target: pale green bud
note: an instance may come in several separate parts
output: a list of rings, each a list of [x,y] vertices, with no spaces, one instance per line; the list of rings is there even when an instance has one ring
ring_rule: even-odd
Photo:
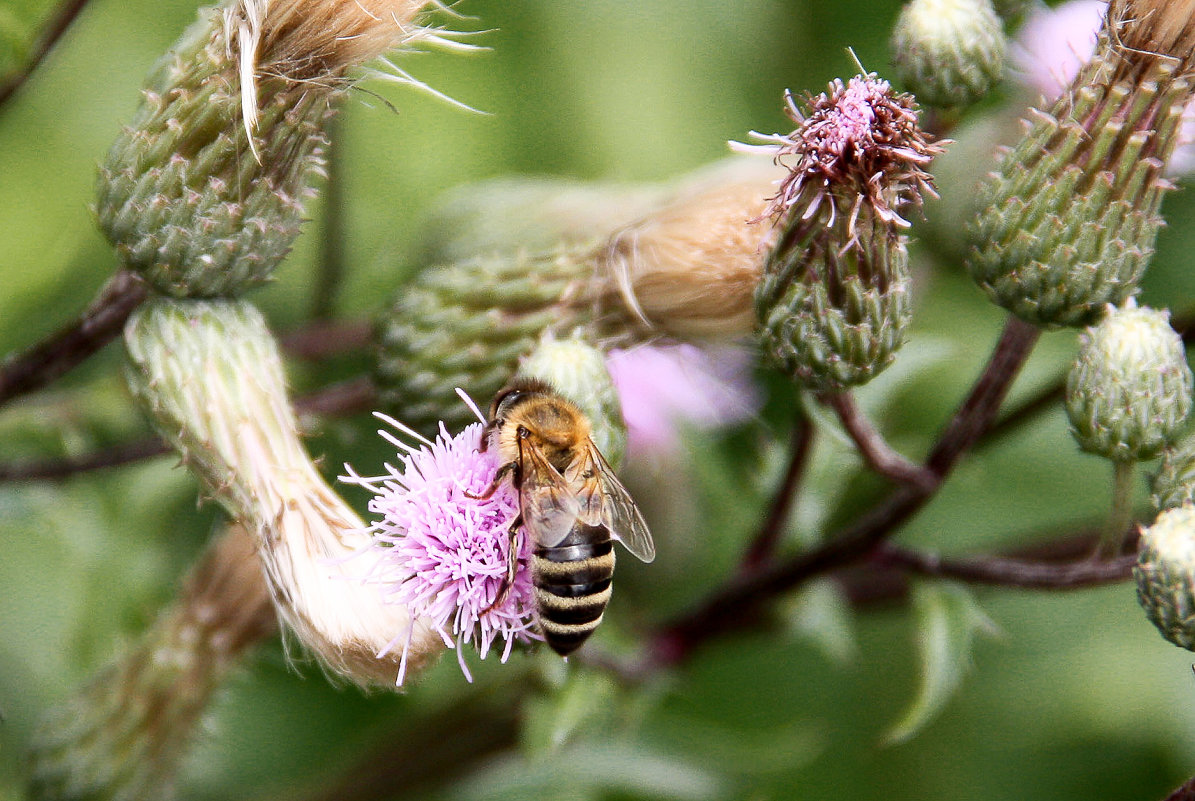
[[[1180,337],[1170,328],[1168,312],[1136,307],[1131,304],[1121,309],[1109,308],[1103,321],[1081,333],[1079,353],[1067,379],[1066,408],[1076,440],[1083,449],[1118,461],[1146,460],[1155,457],[1176,434],[1189,413],[1192,402],[1192,378]]]
[[[393,686],[403,657],[408,670],[425,666],[444,644],[419,621],[412,622],[405,606],[383,603],[376,586],[365,584],[347,561],[370,545],[370,537],[357,514],[330,488],[302,446],[288,397],[277,344],[257,309],[243,300],[176,300],[158,297],[139,307],[126,326],[130,387],[163,437],[172,444],[201,481],[204,491],[255,534],[267,579],[282,619],[330,670],[359,683]],[[395,638],[410,630],[413,645],[405,649],[390,648]]]
[[[1142,530],[1138,563],[1134,570],[1139,600],[1149,619],[1167,640],[1189,650],[1195,650],[1195,508],[1188,504],[1161,512],[1153,525]]]
[[[1002,23],[989,0],[911,0],[904,7],[896,23],[891,44],[895,66],[903,83],[923,104],[942,107],[966,106],[982,98],[1003,76],[1007,43]]]
[[[621,466],[625,454],[627,435],[618,394],[606,365],[605,353],[577,336],[562,340],[545,339],[520,363],[517,376],[538,379],[547,383],[578,406],[590,421],[594,443],[609,463],[616,469]]]
[[[1158,473],[1152,479],[1152,499],[1155,511],[1161,511],[1188,503],[1195,503],[1195,434],[1188,434],[1163,450]]]

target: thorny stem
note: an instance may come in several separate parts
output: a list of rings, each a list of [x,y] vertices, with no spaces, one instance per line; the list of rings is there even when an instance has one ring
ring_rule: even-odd
[[[649,658],[659,665],[671,665],[685,658],[695,646],[750,619],[765,602],[812,577],[835,569],[868,554],[925,505],[960,458],[993,421],[1001,403],[1036,342],[1040,331],[1010,315],[987,365],[970,392],[946,426],[925,463],[935,478],[933,486],[901,485],[889,497],[820,546],[794,556],[767,569],[752,574],[735,576],[696,607],[661,626],[653,639]]]
[[[854,442],[864,460],[875,472],[896,482],[915,484],[932,490],[937,478],[924,468],[912,462],[890,446],[881,434],[859,407],[853,395],[848,392],[828,392],[819,395],[819,401],[833,410]]]
[[[1124,460],[1113,461],[1112,507],[1096,557],[1109,558],[1118,555],[1122,551],[1125,533],[1131,524],[1132,516],[1132,496],[1135,462]]]
[[[25,63],[14,72],[0,80],[0,107],[12,97],[26,82],[61,37],[68,29],[86,5],[89,0],[64,0],[56,9],[43,31],[36,41]]]
[[[1101,584],[1119,582],[1131,577],[1136,557],[1131,555],[1105,560],[1082,559],[1064,563],[1052,563],[999,556],[987,556],[946,559],[932,553],[919,551],[885,543],[873,553],[872,560],[882,566],[890,566],[922,575],[955,579],[970,583],[985,584],[1032,589],[1076,589]]]
[[[128,316],[146,297],[147,289],[141,278],[130,271],[122,270],[112,277],[89,308],[75,321],[22,352],[9,355],[0,366],[0,406],[18,396],[44,387],[92,355],[121,333]]]
[[[745,573],[755,570],[771,559],[781,538],[812,450],[815,429],[803,413],[796,418],[792,434],[789,463],[763,523],[740,563],[740,570]]]

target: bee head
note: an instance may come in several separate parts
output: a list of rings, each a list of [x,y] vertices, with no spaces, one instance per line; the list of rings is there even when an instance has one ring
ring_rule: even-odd
[[[533,396],[542,395],[552,395],[556,393],[551,386],[545,382],[537,379],[516,377],[495,395],[489,411],[489,418],[493,420],[508,413],[513,409]]]

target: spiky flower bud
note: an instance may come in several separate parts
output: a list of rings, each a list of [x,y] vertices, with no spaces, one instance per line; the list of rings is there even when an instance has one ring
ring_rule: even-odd
[[[1103,321],[1081,334],[1079,352],[1067,379],[1066,408],[1076,440],[1083,449],[1119,462],[1153,459],[1174,436],[1192,408],[1192,378],[1180,337],[1170,328],[1168,312],[1136,307],[1132,300],[1123,309],[1109,308]]]
[[[330,489],[303,448],[286,393],[281,359],[275,342],[259,312],[247,302],[227,300],[174,300],[157,297],[141,307],[127,323],[125,338],[131,363],[129,385],[164,438],[176,448],[203,486],[231,515],[254,533],[275,604],[285,622],[328,668],[359,683],[394,684],[402,655],[388,650],[393,639],[409,631],[412,645],[407,651],[407,670],[426,664],[443,643],[420,624],[412,626],[406,607],[381,604],[376,590],[361,581],[369,566],[345,560],[365,550],[370,542],[365,526],[348,505]]]
[[[618,394],[606,364],[606,354],[577,336],[562,340],[548,338],[543,341],[521,362],[518,372],[519,376],[538,379],[547,383],[576,404],[589,419],[595,444],[611,465],[617,469],[622,463],[626,450],[627,434]]]
[[[105,668],[77,694],[49,712],[39,725],[29,756],[30,775],[29,798],[38,801],[62,801],[92,799],[174,799],[176,773],[213,694],[244,651],[276,630],[276,619],[256,555],[254,538],[240,526],[233,526],[213,542],[187,580],[180,599],[153,624],[121,660]]]
[[[99,223],[127,266],[141,273],[159,292],[180,297],[236,295],[267,280],[298,234],[303,204],[323,170],[324,126],[349,85],[348,70],[417,34],[419,28],[410,24],[423,2],[316,0],[229,0],[223,7],[207,8],[154,69],[133,123],[117,137],[99,173],[97,210]]]
[[[1002,22],[989,0],[910,0],[902,10],[894,29],[891,45],[894,63],[901,81],[924,104],[949,108],[969,105],[982,98],[1003,76],[1007,43]]]
[[[763,212],[776,167],[739,157],[702,170],[681,180],[646,216],[615,231],[597,231],[594,217],[583,227],[594,235],[590,242],[566,245],[545,253],[511,248],[424,270],[403,288],[378,324],[376,376],[383,407],[423,434],[433,436],[440,421],[455,431],[471,420],[454,392],[459,386],[484,399],[500,389],[544,334],[566,337],[579,329],[590,341],[625,345],[670,334],[678,337],[737,338],[751,332],[750,299],[762,267],[761,232],[747,221]]]
[[[1119,305],[1134,295],[1152,253],[1161,218],[1158,211],[1167,183],[1161,175],[1174,148],[1184,108],[1192,93],[1191,66],[1195,59],[1195,26],[1192,22],[1192,1],[1112,0],[1095,55],[1048,112],[1035,112],[1023,138],[1004,158],[986,186],[986,204],[971,232],[974,244],[968,267],[973,277],[993,301],[1031,323],[1047,327],[1088,325],[1108,304]]]
[[[1152,500],[1155,511],[1159,512],[1188,503],[1195,503],[1195,434],[1189,433],[1163,450],[1158,473],[1152,479]]]
[[[916,106],[911,96],[893,92],[888,83],[871,74],[831,83],[827,92],[807,99],[808,113],[802,113],[788,95],[787,113],[799,126],[790,136],[773,136],[775,158],[790,169],[768,211],[782,227],[778,242],[768,255],[754,298],[764,350],[786,371],[810,388],[835,391],[870,380],[890,363],[902,342],[909,315],[909,278],[903,210],[920,203],[922,192],[933,193],[931,178],[924,168],[940,150],[918,127]]]
[[[1189,650],[1195,650],[1195,507],[1185,504],[1162,512],[1153,525],[1142,530],[1138,563],[1134,569],[1139,601],[1150,619],[1168,641]]]
[[[403,289],[378,323],[375,374],[381,406],[418,431],[433,434],[442,420],[449,430],[460,430],[474,418],[454,392],[459,387],[486,401],[512,377],[521,358],[530,352],[544,332],[568,333],[591,319],[592,304],[576,302],[593,270],[589,248],[532,256],[518,252],[474,258],[460,263],[425,270]]]

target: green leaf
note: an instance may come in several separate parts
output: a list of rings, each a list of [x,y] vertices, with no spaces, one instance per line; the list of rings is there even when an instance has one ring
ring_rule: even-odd
[[[921,684],[916,698],[900,719],[883,738],[885,744],[898,744],[909,740],[936,715],[959,687],[971,661],[971,650],[976,634],[983,633],[995,635],[999,627],[982,611],[969,589],[960,585],[942,582],[913,584],[912,597],[919,635],[919,647],[922,665]]]
[[[795,636],[808,641],[830,659],[839,664],[849,663],[857,652],[853,617],[849,602],[837,583],[830,579],[821,579],[810,583],[785,603],[783,610],[789,632]]]
[[[579,731],[601,729],[603,721],[607,722],[611,711],[615,706],[617,689],[612,679],[606,675],[582,670],[574,670],[562,687],[528,701],[525,710],[526,722],[523,729],[523,748],[529,759],[557,752],[574,738]]]

